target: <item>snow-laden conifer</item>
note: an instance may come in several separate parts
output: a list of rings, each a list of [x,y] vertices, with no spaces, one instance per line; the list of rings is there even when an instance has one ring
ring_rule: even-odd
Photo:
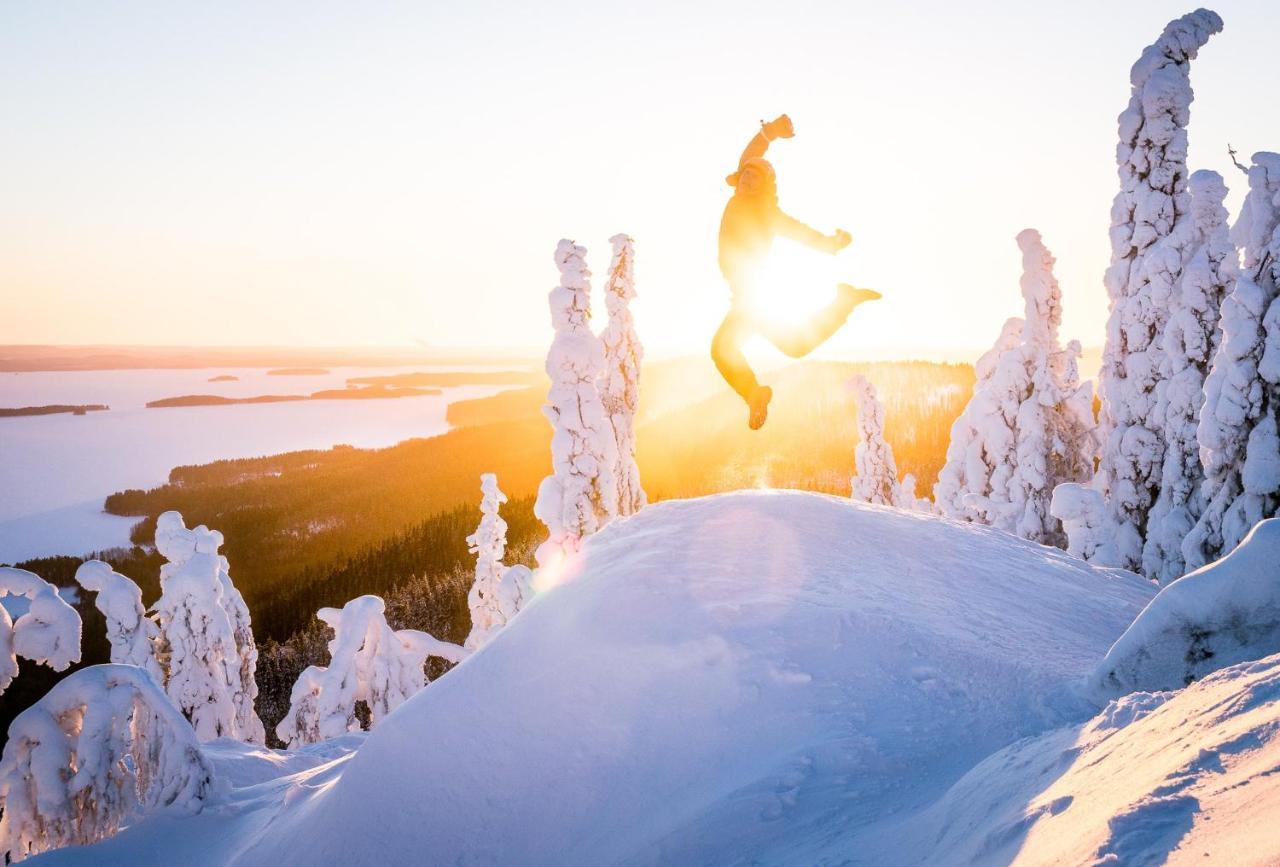
[[[225,558],[218,554],[223,535],[202,525],[188,530],[179,512],[166,512],[157,519],[156,548],[169,561],[160,570],[161,596],[155,607],[159,631],[157,659],[165,673],[165,692],[190,721],[201,741],[223,736],[261,744],[263,736],[244,677],[245,665],[256,659],[256,651],[242,655],[237,638],[252,644],[251,631],[244,635],[249,619],[238,593],[228,592],[230,581]]]
[[[1160,491],[1164,452],[1164,427],[1156,391],[1167,367],[1163,360],[1163,333],[1174,288],[1186,264],[1175,248],[1158,249],[1183,220],[1190,218],[1187,190],[1187,127],[1193,95],[1189,80],[1189,63],[1212,35],[1223,29],[1220,17],[1202,8],[1169,23],[1157,41],[1146,48],[1131,70],[1131,99],[1118,120],[1117,163],[1121,189],[1113,201],[1111,216],[1111,264],[1104,277],[1111,305],[1101,376],[1103,444],[1099,484],[1116,530],[1115,549],[1124,567],[1140,568],[1149,512]]]
[[[1276,514],[1280,485],[1280,444],[1276,421],[1280,406],[1280,267],[1280,153],[1255,153],[1249,173],[1249,188],[1240,217],[1231,231],[1232,240],[1244,253],[1235,288],[1224,300],[1221,311],[1222,337],[1204,385],[1205,397],[1198,428],[1198,440],[1205,476],[1203,513],[1182,546],[1186,569],[1194,569],[1233,550],[1258,521]]]
[[[87,667],[68,676],[12,722],[0,764],[0,860],[16,861],[50,849],[92,843],[114,834],[125,823],[163,808],[183,813],[197,812],[214,789],[214,774],[191,727],[146,672],[135,666],[112,664]]]
[[[629,306],[636,294],[634,284],[634,241],[624,233],[610,238],[613,252],[605,287],[605,303],[609,321],[601,336],[604,352],[604,369],[600,381],[600,395],[614,432],[617,454],[614,472],[618,500],[617,513],[624,516],[639,510],[646,502],[635,457],[636,448],[635,433],[636,415],[639,403],[639,384],[643,351]]]
[[[508,569],[501,561],[505,553],[507,524],[499,514],[499,507],[508,499],[498,487],[495,474],[487,473],[481,476],[481,520],[475,532],[466,539],[471,553],[476,556],[475,578],[468,595],[472,627],[464,644],[466,649],[473,651],[488,641],[492,633],[504,626],[515,612],[509,607],[523,603],[524,599],[518,593],[514,601],[504,597],[501,586]]]
[[[0,604],[0,695],[18,674],[18,655],[61,672],[80,660],[82,623],[78,612],[59,595],[56,587],[30,571],[9,567],[0,567],[0,601],[6,596],[25,597],[28,609],[14,621],[4,605]]]
[[[551,448],[553,471],[540,485],[534,511],[550,533],[535,555],[540,567],[553,569],[569,554],[576,552],[582,539],[599,529],[616,514],[618,498],[614,470],[618,456],[616,439],[596,385],[604,365],[602,344],[590,328],[590,274],[584,261],[585,249],[565,239],[556,247],[555,258],[562,283],[550,292],[549,302],[555,335],[545,365],[552,384],[543,411],[554,429]]]
[[[1197,171],[1190,176],[1190,217],[1179,222],[1174,232],[1160,247],[1159,253],[1184,265],[1167,303],[1168,317],[1161,343],[1163,364],[1156,417],[1163,420],[1163,464],[1158,497],[1148,516],[1142,572],[1164,584],[1181,576],[1186,570],[1181,548],[1203,511],[1202,489],[1203,473],[1197,436],[1205,379],[1219,342],[1219,314],[1224,299],[1234,286],[1238,271],[1237,252],[1229,237],[1224,201],[1227,190],[1220,175],[1211,171]]]
[[[322,608],[316,616],[334,630],[334,637],[328,644],[331,659],[328,666],[310,666],[304,670],[292,691],[289,711],[276,727],[276,735],[290,748],[323,740],[361,729],[356,714],[356,702],[364,702],[369,710],[370,729],[426,684],[425,662],[430,655],[459,663],[468,651],[416,630],[392,630],[385,620],[385,603],[379,596],[365,595],[349,601],[342,609]]]
[[[851,498],[858,501],[881,505],[889,505],[910,508],[914,506],[914,490],[912,490],[912,502],[905,505],[901,502],[902,497],[894,454],[884,435],[884,409],[877,397],[875,388],[865,376],[857,375],[850,379],[848,385],[856,402],[858,441],[855,447],[855,474],[851,481]]]
[[[1035,230],[1029,229],[1018,234],[1023,270],[1020,286],[1024,301],[1024,318],[1008,321],[995,348],[979,361],[974,395],[954,425],[946,462],[935,487],[936,507],[945,516],[991,525],[1041,543],[1065,546],[1067,541],[1049,508],[1055,486],[1089,478],[1094,450],[1091,383],[1080,383],[1078,373],[1079,344],[1073,341],[1062,347],[1058,332],[1061,320],[1061,291],[1053,272],[1054,259]]]
[[[164,674],[155,657],[154,644],[159,632],[155,622],[146,616],[141,590],[135,582],[114,570],[106,562],[91,560],[80,565],[74,578],[81,587],[96,594],[94,604],[103,615],[106,622],[106,633],[110,648],[110,662],[137,666],[145,670],[159,686],[164,684]]]

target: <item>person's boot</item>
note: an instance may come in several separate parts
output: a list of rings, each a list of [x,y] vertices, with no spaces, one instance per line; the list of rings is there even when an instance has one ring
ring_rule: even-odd
[[[838,296],[846,305],[850,314],[854,308],[862,303],[880,299],[884,296],[872,289],[859,288],[843,283],[838,285]]]
[[[748,402],[750,410],[749,426],[753,431],[761,428],[767,419],[768,407],[772,397],[772,389],[767,386],[757,386],[753,391]]]

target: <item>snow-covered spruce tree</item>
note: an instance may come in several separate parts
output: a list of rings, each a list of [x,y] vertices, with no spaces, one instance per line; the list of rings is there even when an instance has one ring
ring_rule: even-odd
[[[1061,321],[1061,291],[1052,270],[1054,259],[1035,230],[1027,229],[1017,236],[1024,266],[1020,284],[1025,306],[1024,319],[1008,321],[996,347],[979,361],[974,395],[953,427],[947,459],[934,492],[939,513],[950,517],[991,525],[1042,544],[1065,546],[1067,541],[1049,507],[1056,485],[1084,480],[1091,475],[1094,446],[1090,383],[1078,382],[1079,343],[1073,341],[1063,348],[1057,332]],[[1016,324],[1017,341],[1010,340]]]
[[[849,380],[848,386],[854,395],[857,407],[857,427],[859,440],[855,448],[855,475],[851,481],[851,498],[858,501],[910,509],[915,507],[914,478],[910,482],[911,491],[907,492],[899,482],[895,458],[891,447],[884,436],[884,409],[877,397],[875,388],[865,376],[857,375]]]
[[[292,689],[290,710],[276,727],[276,735],[291,749],[361,729],[356,714],[356,702],[364,701],[370,713],[370,729],[376,726],[384,717],[427,684],[425,664],[428,657],[437,656],[456,663],[464,659],[468,651],[416,630],[393,631],[385,621],[385,602],[379,596],[365,595],[349,601],[342,609],[322,608],[316,615],[335,631],[329,646],[331,661],[328,667],[308,666]]]
[[[161,596],[155,607],[158,625],[157,658],[165,674],[165,692],[190,721],[201,741],[223,736],[261,744],[264,732],[249,699],[246,717],[245,686],[242,676],[243,661],[237,642],[236,602],[227,598],[229,576],[225,574],[225,559],[217,553],[222,541],[221,534],[201,526],[188,530],[179,512],[166,512],[157,519],[156,548],[168,561],[160,572]]]
[[[61,672],[80,660],[82,623],[78,612],[59,595],[55,586],[29,571],[10,567],[0,567],[0,601],[6,596],[22,596],[28,600],[28,609],[14,621],[4,606],[0,603],[0,695],[18,674],[18,655]]]
[[[646,502],[635,457],[635,418],[639,402],[639,381],[644,350],[636,333],[629,303],[636,295],[634,284],[634,241],[624,233],[611,237],[613,253],[605,288],[605,301],[609,324],[601,335],[605,365],[599,384],[601,398],[613,428],[617,449],[617,459],[614,470],[618,501],[617,514],[624,516],[638,511]]]
[[[1190,214],[1187,189],[1187,127],[1193,94],[1189,81],[1189,63],[1212,35],[1223,29],[1220,17],[1201,8],[1170,23],[1156,42],[1146,48],[1131,70],[1131,99],[1118,119],[1119,137],[1117,160],[1121,188],[1113,202],[1111,216],[1111,264],[1104,277],[1111,305],[1101,375],[1103,445],[1099,482],[1117,535],[1114,548],[1123,567],[1140,568],[1149,512],[1160,491],[1164,446],[1157,387],[1164,373],[1162,334],[1167,320],[1169,299],[1186,263],[1172,250],[1156,250]]]
[[[135,666],[112,664],[87,667],[66,677],[11,723],[0,766],[0,860],[16,861],[53,848],[89,844],[113,835],[125,822],[156,810],[170,809],[183,813],[197,813],[214,788],[214,774],[191,727],[146,672]]]
[[[1205,379],[1219,342],[1219,314],[1224,298],[1233,289],[1238,272],[1237,252],[1229,237],[1226,209],[1223,204],[1227,190],[1220,175],[1211,171],[1197,171],[1189,178],[1190,218],[1180,221],[1172,234],[1150,254],[1149,262],[1161,257],[1172,263],[1185,263],[1167,304],[1168,316],[1161,343],[1164,368],[1157,390],[1157,418],[1163,419],[1164,456],[1158,496],[1148,515],[1146,539],[1143,554],[1143,573],[1165,584],[1181,576],[1186,570],[1181,548],[1203,511],[1201,492],[1203,473],[1197,436]]]
[[[255,704],[258,693],[256,674],[258,652],[252,629],[250,614],[242,595],[231,581],[228,558],[219,554],[219,578],[222,588],[222,605],[231,623],[236,647],[238,683],[233,698],[236,709],[236,721],[241,740],[259,745],[266,744],[265,729],[256,712]],[[207,531],[217,535],[217,543],[221,546],[222,536],[214,531]]]
[[[993,401],[994,395],[988,385],[1004,355],[1018,346],[1021,340],[1024,322],[1019,316],[1007,319],[992,347],[975,362],[976,379],[972,396],[965,410],[952,424],[945,463],[934,486],[934,505],[939,514],[968,521],[978,521],[982,518],[978,511],[965,502],[965,497],[971,491],[985,491],[990,489],[991,468],[986,459],[985,420],[994,416],[1000,409]]]
[[[541,568],[553,568],[578,549],[581,539],[599,529],[615,515],[618,499],[614,468],[618,459],[616,439],[596,385],[604,364],[602,344],[590,329],[590,274],[584,262],[585,249],[566,239],[557,244],[555,259],[562,281],[548,296],[555,335],[545,365],[552,384],[543,411],[554,429],[551,447],[553,471],[540,485],[534,509],[535,515],[548,527],[549,537],[534,554]]]
[[[1204,385],[1205,399],[1197,431],[1204,471],[1203,512],[1181,547],[1187,569],[1194,569],[1230,552],[1259,520],[1276,515],[1280,494],[1280,439],[1277,435],[1277,416],[1280,412],[1280,231],[1280,153],[1255,153],[1249,173],[1249,188],[1240,217],[1231,231],[1232,239],[1244,254],[1235,287],[1223,302],[1221,313],[1222,336]]]
[[[91,560],[80,565],[74,578],[84,590],[96,593],[95,607],[104,615],[111,662],[138,666],[146,671],[159,686],[164,684],[164,674],[156,659],[153,646],[158,634],[157,624],[146,616],[140,587],[129,578],[115,571],[106,562]]]
[[[499,515],[500,505],[507,502],[507,497],[498,487],[495,474],[487,473],[481,476],[481,520],[475,532],[466,539],[470,552],[476,556],[475,578],[468,595],[472,626],[463,646],[470,651],[476,649],[488,640],[490,632],[506,624],[499,611],[498,586],[506,568],[502,562],[505,552],[507,524]]]

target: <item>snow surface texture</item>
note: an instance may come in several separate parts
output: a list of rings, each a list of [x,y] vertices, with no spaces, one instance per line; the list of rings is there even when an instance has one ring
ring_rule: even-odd
[[[231,583],[226,559],[217,553],[224,537],[202,525],[188,530],[180,513],[169,511],[158,516],[155,540],[158,552],[168,560],[160,572],[161,596],[154,607],[159,628],[158,655],[166,673],[165,692],[191,722],[202,741],[224,736],[255,743],[265,742],[265,732],[252,704],[257,691],[254,676],[257,654],[244,601]]]
[[[60,672],[80,660],[82,623],[78,612],[60,596],[56,587],[29,571],[10,567],[0,567],[0,598],[7,596],[20,596],[28,600],[27,610],[14,621],[5,606],[0,606],[0,695],[18,674],[18,655]]]
[[[1201,8],[1169,23],[1157,41],[1146,48],[1131,70],[1131,99],[1118,119],[1117,163],[1121,189],[1113,201],[1111,216],[1111,263],[1104,280],[1111,301],[1101,375],[1102,419],[1105,438],[1100,469],[1100,482],[1116,532],[1113,550],[1124,568],[1140,569],[1148,514],[1160,492],[1164,447],[1157,387],[1165,374],[1162,338],[1174,289],[1187,263],[1183,249],[1162,245],[1188,216],[1187,171],[1187,127],[1193,95],[1189,78],[1190,61],[1211,36],[1223,28],[1218,14]]]
[[[214,776],[192,729],[152,679],[139,667],[112,664],[87,667],[58,682],[47,694],[13,721],[0,765],[0,857],[15,861],[50,848],[91,843],[114,834],[122,824],[138,815],[163,808],[184,812],[198,811],[213,791]]]
[[[901,829],[983,758],[1021,738],[1084,720],[1096,711],[1069,687],[1083,678],[1153,593],[1152,585],[1130,574],[1097,569],[1065,554],[986,528],[814,494],[760,491],[658,503],[590,538],[576,559],[578,579],[539,596],[488,644],[382,721],[350,760],[254,788],[229,807],[176,823],[143,823],[92,849],[53,852],[53,864],[119,860],[145,863],[151,851],[182,864],[401,863],[489,864],[728,863],[919,863],[933,840]]]
[[[540,568],[556,570],[566,557],[577,551],[582,539],[599,529],[615,515],[618,499],[614,470],[618,459],[617,442],[596,384],[604,367],[603,346],[590,327],[590,275],[584,260],[586,249],[564,239],[556,247],[555,259],[562,281],[548,296],[555,335],[545,365],[552,384],[543,411],[554,429],[551,446],[553,472],[541,482],[534,507],[535,515],[548,527],[549,537],[534,553]]]
[[[1033,541],[1065,547],[1067,541],[1057,518],[1050,513],[1051,493],[1060,484],[1082,481],[1092,475],[1093,433],[1092,384],[1078,381],[1079,344],[1075,340],[1062,348],[1058,334],[1062,314],[1061,291],[1052,270],[1054,259],[1035,230],[1026,229],[1017,236],[1024,266],[1020,284],[1025,310],[1024,319],[1009,319],[995,347],[978,362],[978,379],[971,400],[953,426],[946,461],[935,487],[935,500],[941,515],[991,525]]]
[[[640,510],[646,502],[636,461],[635,419],[639,404],[639,384],[643,351],[629,306],[636,294],[634,286],[634,241],[624,233],[611,237],[613,253],[605,288],[605,303],[609,322],[601,336],[605,364],[599,384],[600,395],[612,425],[617,446],[617,457],[614,467],[615,483],[618,501],[617,514],[625,516]]]
[[[1280,860],[1280,823],[1275,822],[1280,796],[1280,655],[1220,670],[1178,692],[1136,693],[1120,698],[1084,725],[1066,727],[1008,747],[975,767],[927,814],[899,831],[928,842],[918,864],[1135,865],[1265,865]]]
[[[386,622],[384,599],[368,594],[349,601],[342,609],[322,608],[316,616],[335,631],[329,646],[331,661],[328,667],[309,666],[302,672],[291,693],[291,708],[276,728],[276,734],[288,747],[297,747],[361,730],[355,704],[363,701],[368,708],[371,730],[384,720],[389,713],[426,685],[425,663],[429,656],[438,656],[457,663],[467,655],[462,647],[438,640],[424,632],[409,629],[393,631]]]
[[[1166,586],[1113,646],[1090,680],[1098,696],[1108,698],[1137,690],[1147,691],[1177,689],[1221,667],[1280,652],[1280,584],[1277,580],[1277,566],[1280,562],[1280,518],[1259,522],[1241,544],[1227,556]]]
[[[1202,486],[1204,478],[1197,435],[1206,375],[1219,343],[1219,313],[1225,297],[1234,287],[1238,273],[1237,252],[1229,237],[1226,209],[1223,204],[1227,190],[1220,175],[1209,170],[1194,172],[1189,182],[1191,218],[1180,221],[1172,234],[1147,259],[1154,268],[1162,259],[1174,265],[1186,262],[1167,299],[1156,295],[1157,302],[1167,305],[1168,318],[1162,338],[1162,369],[1155,416],[1163,419],[1164,456],[1158,497],[1148,516],[1146,541],[1143,553],[1143,573],[1165,584],[1187,572],[1182,546],[1203,511]]]
[[[1280,493],[1280,440],[1275,419],[1280,410],[1280,264],[1280,154],[1257,153],[1249,172],[1249,191],[1231,236],[1243,252],[1243,265],[1233,291],[1224,301],[1221,313],[1222,337],[1204,385],[1204,403],[1198,429],[1198,440],[1204,468],[1203,513],[1181,547],[1188,567],[1195,568],[1233,549],[1257,521],[1276,514]]]
[[[80,566],[75,575],[76,582],[86,590],[96,593],[95,606],[104,616],[106,623],[106,633],[110,648],[110,662],[137,666],[145,670],[157,684],[164,684],[164,672],[155,657],[153,646],[158,636],[158,628],[154,621],[146,617],[141,590],[135,582],[114,570],[106,563],[91,559]]]
[[[884,408],[878,399],[874,386],[862,374],[849,379],[848,386],[854,395],[857,408],[857,425],[859,440],[855,448],[855,463],[856,473],[851,482],[851,496],[853,500],[880,505],[888,505],[906,509],[914,509],[921,505],[916,499],[914,477],[909,475],[899,482],[893,451],[884,434]],[[928,511],[927,502],[921,510]]]

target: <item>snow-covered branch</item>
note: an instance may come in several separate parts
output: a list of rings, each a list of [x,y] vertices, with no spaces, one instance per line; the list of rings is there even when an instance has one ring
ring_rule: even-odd
[[[18,674],[18,655],[59,672],[80,660],[82,623],[78,612],[59,595],[56,587],[30,571],[9,567],[0,567],[0,601],[6,596],[25,597],[28,609],[14,621],[4,606],[0,603],[0,695]]]
[[[104,615],[111,662],[138,666],[144,669],[159,685],[164,683],[163,672],[155,657],[154,644],[159,634],[155,622],[145,616],[141,590],[135,582],[114,570],[106,563],[95,559],[81,564],[74,578],[86,590],[96,593],[95,607]]]

